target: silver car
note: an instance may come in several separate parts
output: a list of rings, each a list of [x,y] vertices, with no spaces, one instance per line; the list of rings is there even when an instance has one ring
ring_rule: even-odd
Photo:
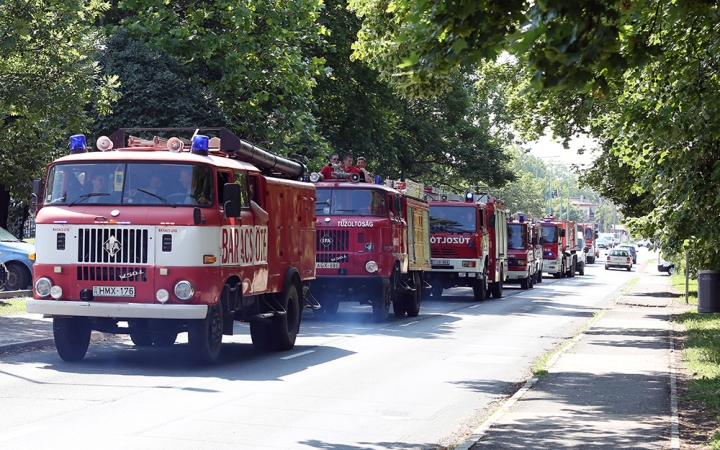
[[[624,249],[613,249],[608,252],[607,259],[605,264],[605,268],[607,271],[611,267],[616,267],[625,268],[629,271],[631,271],[633,262],[632,257],[629,251]]]

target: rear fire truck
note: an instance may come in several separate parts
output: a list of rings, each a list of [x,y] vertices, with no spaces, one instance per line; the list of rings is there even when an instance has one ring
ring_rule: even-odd
[[[508,273],[507,232],[507,211],[502,201],[484,194],[477,199],[474,193],[469,192],[462,196],[438,189],[428,188],[425,193],[430,200],[431,262],[433,270],[427,275],[433,297],[441,297],[443,290],[457,286],[473,287],[475,301],[482,301],[489,295],[499,299],[502,295],[503,285]]]
[[[508,282],[519,282],[522,289],[532,288],[535,282],[541,282],[542,278],[542,254],[541,249],[538,243],[538,228],[537,224],[525,221],[524,216],[520,214],[517,219],[508,223],[508,250],[509,254],[508,267]]]
[[[547,216],[541,224],[541,233],[540,240],[543,250],[543,271],[553,275],[553,277],[558,278],[565,276],[570,277],[574,277],[576,272],[577,264],[577,250],[578,252],[575,223],[572,221],[555,221],[553,217]]]
[[[86,355],[92,330],[129,335],[135,346],[171,346],[180,332],[188,332],[190,356],[197,364],[212,364],[219,355],[223,335],[232,335],[234,320],[249,322],[252,342],[259,350],[290,350],[295,344],[309,281],[315,278],[314,185],[296,180],[307,173],[304,164],[279,157],[243,141],[223,128],[202,128],[220,136],[212,139],[195,133],[190,140],[179,138],[146,140],[131,136],[126,147],[125,132],[193,133],[187,129],[123,129],[96,142],[101,152],[87,152],[84,135],[72,136],[70,154],[49,164],[44,190],[36,179],[35,191],[38,201],[33,300],[27,300],[27,311],[53,317],[54,341],[62,360],[79,361]]]
[[[380,321],[387,320],[391,303],[395,316],[417,317],[422,299],[423,273],[430,268],[430,257],[428,205],[422,198],[422,186],[416,183],[386,181],[386,185],[362,183],[346,181],[345,174],[340,174],[340,179],[315,183],[317,191],[316,214],[317,253],[316,258],[317,279],[313,284],[312,293],[322,307],[314,312],[337,313],[339,301],[357,301],[363,304],[371,304],[374,317]]]

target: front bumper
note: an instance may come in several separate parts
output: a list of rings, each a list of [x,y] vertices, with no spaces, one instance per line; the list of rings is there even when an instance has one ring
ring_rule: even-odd
[[[71,316],[102,317],[122,319],[203,319],[207,316],[208,305],[149,304],[125,303],[114,302],[110,303],[103,303],[76,301],[36,300],[26,300],[26,307],[28,312],[54,316]]]

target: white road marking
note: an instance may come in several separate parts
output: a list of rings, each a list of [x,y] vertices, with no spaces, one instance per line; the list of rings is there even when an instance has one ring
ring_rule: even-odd
[[[412,321],[414,322],[410,322],[405,324],[398,325],[401,326],[406,326],[416,323],[420,322],[418,321]]]
[[[309,350],[307,351],[301,352],[291,355],[284,357],[279,358],[285,360],[286,360],[294,358],[308,354],[315,352],[315,350]]]

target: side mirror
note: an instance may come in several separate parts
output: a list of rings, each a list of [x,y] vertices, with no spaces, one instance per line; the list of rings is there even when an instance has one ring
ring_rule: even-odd
[[[534,246],[538,245],[538,239],[535,235],[531,240],[531,244]]]
[[[401,216],[402,216],[402,200],[400,197],[396,197],[395,200],[395,209],[398,215]]]
[[[496,218],[495,214],[491,214],[489,218],[489,222],[488,226],[490,229],[494,229],[495,228],[495,224]]]
[[[226,183],[223,188],[223,197],[225,200],[223,207],[224,207],[224,212],[226,217],[231,217],[236,218],[240,217],[241,207],[241,188],[239,184],[233,183]]]
[[[561,229],[560,232],[560,237],[565,237],[566,235],[566,231],[565,229]]]
[[[594,238],[597,239],[598,239],[599,234],[598,231],[595,231],[594,234]]]

